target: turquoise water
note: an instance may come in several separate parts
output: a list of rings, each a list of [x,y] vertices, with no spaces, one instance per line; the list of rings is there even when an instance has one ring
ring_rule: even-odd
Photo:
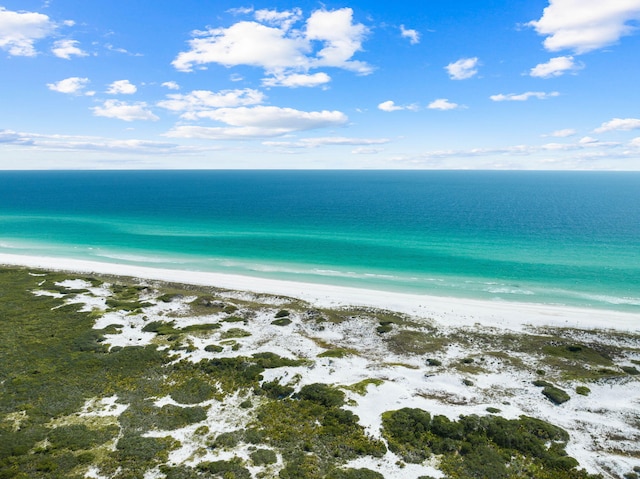
[[[0,253],[52,256],[187,270],[208,271],[436,295],[560,304],[640,311],[640,173],[546,172],[360,171],[189,171],[49,172],[0,172]]]

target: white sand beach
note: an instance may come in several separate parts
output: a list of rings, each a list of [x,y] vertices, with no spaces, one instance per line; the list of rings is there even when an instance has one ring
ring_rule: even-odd
[[[563,306],[505,301],[485,301],[462,298],[410,294],[310,283],[301,283],[227,274],[155,268],[52,257],[39,257],[5,254],[0,254],[0,264],[21,266],[84,273],[97,273],[204,286],[241,291],[287,296],[304,300],[321,307],[364,306],[384,309],[427,318],[450,326],[478,325],[496,327],[513,330],[519,330],[526,326],[549,326],[591,329],[612,329],[624,331],[640,331],[640,314],[608,310],[576,308]]]

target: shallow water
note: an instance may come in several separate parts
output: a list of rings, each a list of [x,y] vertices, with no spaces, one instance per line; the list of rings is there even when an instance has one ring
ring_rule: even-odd
[[[523,301],[640,311],[640,173],[550,172],[374,171],[50,171],[46,172],[0,172],[0,252],[81,259],[190,270],[211,271],[308,282],[327,283],[383,290],[488,299]]]

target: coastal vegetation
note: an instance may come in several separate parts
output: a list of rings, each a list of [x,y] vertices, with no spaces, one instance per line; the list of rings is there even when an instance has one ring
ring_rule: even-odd
[[[640,467],[640,433],[636,416],[625,409],[608,411],[597,402],[605,388],[637,397],[640,335],[630,332],[548,328],[513,333],[478,327],[464,329],[437,325],[428,320],[368,308],[320,309],[294,299],[95,275],[91,276],[18,268],[0,269],[0,478],[224,478],[278,478],[376,479],[391,477],[505,478],[580,479],[634,475],[632,464]],[[584,442],[589,415],[555,425],[554,411],[575,415],[584,410],[615,414],[613,429],[625,424],[624,438],[607,429],[594,442]],[[363,404],[374,404],[397,389],[422,407],[388,407],[374,413]],[[590,473],[565,448],[579,436],[586,451],[611,460],[592,464]],[[497,385],[489,382],[496,376],[518,378]],[[631,461],[615,467],[621,456]]]

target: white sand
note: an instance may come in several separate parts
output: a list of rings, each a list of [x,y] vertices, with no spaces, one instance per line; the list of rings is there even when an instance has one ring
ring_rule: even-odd
[[[435,320],[445,325],[460,326],[476,324],[518,330],[526,326],[554,326],[590,329],[611,329],[633,331],[640,331],[640,312],[636,313],[566,307],[551,305],[497,301],[486,301],[458,298],[396,293],[320,284],[302,283],[206,272],[186,271],[48,257],[35,257],[18,255],[0,254],[0,264],[87,273],[98,273],[215,287],[219,288],[288,296],[326,307],[355,306],[370,306],[405,313]]]

